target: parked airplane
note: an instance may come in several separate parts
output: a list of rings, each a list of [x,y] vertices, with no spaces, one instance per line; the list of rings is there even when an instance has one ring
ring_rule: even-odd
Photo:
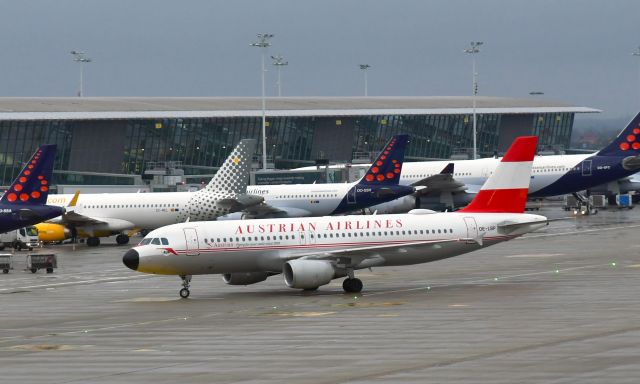
[[[238,211],[262,202],[263,198],[246,193],[252,157],[256,146],[256,139],[244,139],[238,144],[206,187],[196,192],[128,193],[88,194],[80,194],[76,204],[67,208],[67,213],[45,226],[48,231],[62,235],[63,239],[49,241],[64,241],[65,227],[79,236],[88,237],[86,245],[97,246],[100,242],[99,237],[110,236],[118,233],[116,240],[118,244],[127,244],[130,236],[122,232],[140,229],[153,229],[169,224],[190,221],[212,220],[222,215]],[[50,195],[49,203],[66,207],[75,195]],[[59,224],[59,228],[52,228],[52,224]]]
[[[640,112],[631,121],[608,146],[594,154],[539,156],[534,159],[529,197],[544,197],[568,194],[576,194],[586,207],[589,201],[577,192],[614,181],[640,171]],[[448,163],[455,163],[454,182],[464,184],[466,190],[461,192],[459,186],[441,186],[442,189],[432,188],[430,197],[421,197],[422,207],[433,207],[442,205],[459,207],[468,204],[480,187],[495,170],[500,160],[496,158],[485,158],[475,160],[415,162],[406,162],[403,167],[400,182],[404,185],[419,185],[419,181],[440,172]],[[388,204],[397,207],[397,212],[417,207],[415,196],[408,196]]]
[[[407,214],[254,220],[238,221],[233,223],[217,222],[181,223],[157,229],[148,234],[141,243],[124,254],[123,263],[132,270],[155,274],[179,275],[184,283],[179,296],[188,298],[191,276],[195,274],[223,274],[225,283],[235,285],[246,285],[260,282],[272,275],[283,273],[286,285],[292,288],[314,290],[336,278],[347,276],[342,285],[345,292],[360,292],[363,286],[361,281],[353,276],[355,270],[373,267],[407,265],[429,262],[462,254],[508,240],[547,225],[547,219],[542,216],[523,213],[526,201],[533,159],[537,142],[537,137],[522,137],[516,139],[498,166],[471,203],[465,209],[451,213],[437,213],[426,210],[414,210]]]
[[[45,205],[49,189],[49,184],[51,180],[57,145],[43,145],[35,152],[8,189],[0,199],[0,233],[32,225],[62,215],[66,209],[54,206]]]
[[[397,199],[415,192],[414,188],[398,184],[403,163],[405,150],[408,142],[408,135],[397,135],[389,140],[360,181],[350,183],[309,184],[287,185],[271,185],[251,186],[247,188],[247,193],[264,197],[264,202],[246,209],[242,212],[229,215],[223,218],[230,219],[239,219],[301,217],[321,216],[341,214]]]

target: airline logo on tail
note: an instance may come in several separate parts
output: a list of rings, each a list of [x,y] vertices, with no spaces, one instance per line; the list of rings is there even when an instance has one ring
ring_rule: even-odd
[[[240,194],[245,193],[250,175],[250,167],[252,158],[255,151],[257,141],[254,139],[243,139],[239,143],[224,162],[209,184],[205,188],[206,190]]]
[[[524,212],[527,198],[532,166],[538,140],[536,136],[517,137],[494,172],[485,183],[472,202],[459,212],[473,212],[520,213]]]
[[[360,184],[374,185],[393,184],[398,184],[402,168],[402,163],[404,159],[404,155],[408,141],[408,135],[396,135],[388,142],[367,171]]]
[[[631,121],[618,135],[615,140],[606,147],[599,151],[597,154],[601,156],[634,156],[640,154],[640,113],[638,113]]]
[[[20,173],[3,196],[0,202],[18,204],[45,204],[47,199],[52,173],[56,149],[55,143],[50,145],[43,145],[34,153]]]

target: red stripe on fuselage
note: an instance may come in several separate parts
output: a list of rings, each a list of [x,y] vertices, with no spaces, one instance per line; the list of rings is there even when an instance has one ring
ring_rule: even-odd
[[[466,207],[458,212],[483,213],[523,213],[526,203],[528,192],[527,188],[519,189],[507,189],[485,190],[480,190],[471,203]]]

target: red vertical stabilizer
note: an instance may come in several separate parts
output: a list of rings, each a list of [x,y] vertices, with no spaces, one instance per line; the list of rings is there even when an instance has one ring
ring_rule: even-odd
[[[534,136],[517,137],[491,176],[487,180],[471,203],[458,212],[469,212],[520,213],[524,212],[529,188],[533,160],[536,150],[538,138]]]

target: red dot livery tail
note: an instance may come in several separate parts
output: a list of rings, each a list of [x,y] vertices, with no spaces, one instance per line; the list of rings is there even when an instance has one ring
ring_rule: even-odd
[[[536,136],[517,137],[491,176],[487,180],[471,203],[459,212],[482,213],[523,213],[526,203],[531,175],[532,166],[538,140]]]
[[[50,184],[52,176],[56,150],[56,144],[51,144],[47,145],[43,145],[34,153],[3,196],[0,202],[12,204],[45,204],[47,199]]]

